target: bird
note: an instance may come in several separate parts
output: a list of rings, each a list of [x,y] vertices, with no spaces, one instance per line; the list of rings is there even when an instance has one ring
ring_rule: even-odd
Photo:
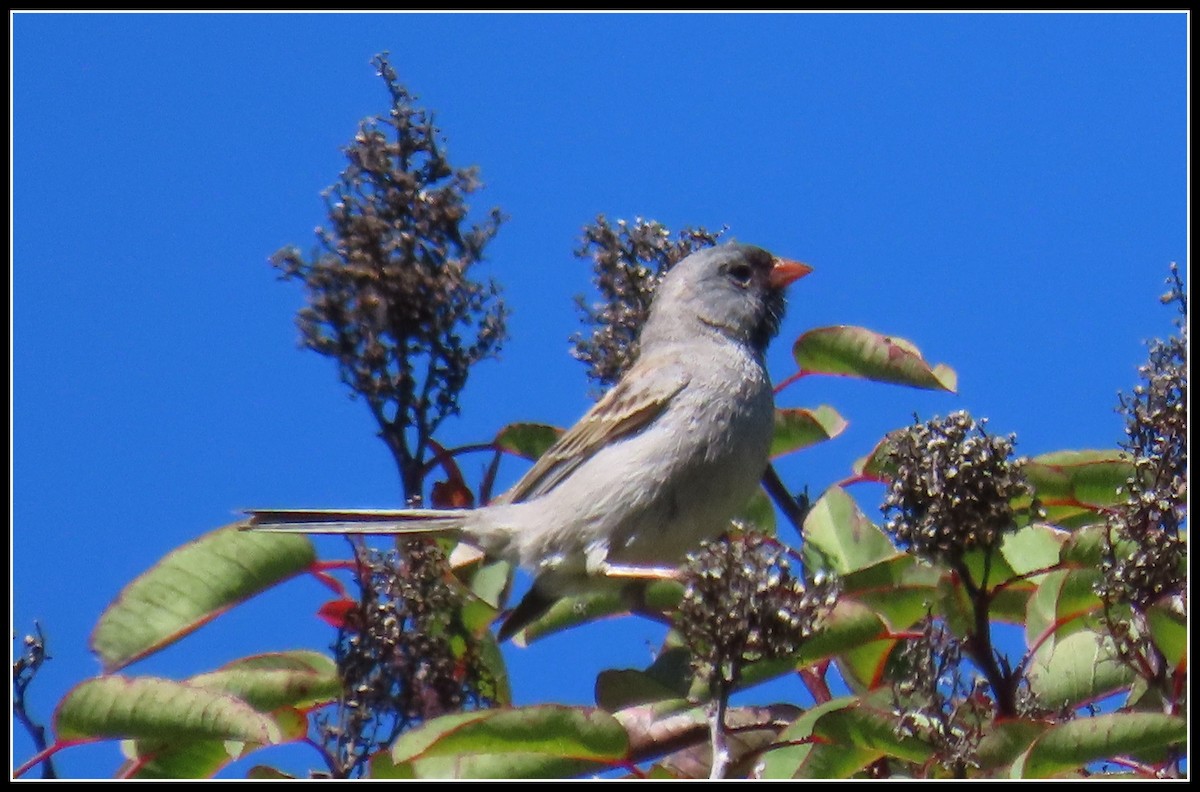
[[[509,638],[561,597],[587,589],[598,579],[670,578],[689,552],[724,533],[752,496],[766,470],[774,426],[773,388],[765,365],[765,350],[781,327],[788,285],[813,271],[807,264],[776,256],[757,246],[732,242],[695,251],[666,271],[656,288],[638,340],[639,355],[625,374],[505,493],[478,508],[369,510],[249,509],[246,530],[318,534],[453,535],[490,557],[524,567],[534,579],[530,591],[500,626],[499,640]]]

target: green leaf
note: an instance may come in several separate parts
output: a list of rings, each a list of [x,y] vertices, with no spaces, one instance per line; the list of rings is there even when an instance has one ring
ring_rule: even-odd
[[[862,604],[848,599],[841,599],[812,635],[804,641],[795,659],[795,666],[805,666],[866,645],[888,635],[888,629],[878,615]]]
[[[513,423],[501,429],[492,443],[499,449],[529,459],[537,459],[549,449],[563,432],[560,428],[545,424],[535,423]]]
[[[954,392],[956,388],[956,372],[943,364],[930,367],[914,344],[903,339],[885,336],[864,328],[843,325],[810,330],[799,337],[793,347],[793,355],[802,372],[850,376],[921,388]]]
[[[1151,606],[1145,613],[1151,638],[1171,668],[1180,668],[1187,658],[1187,627],[1185,615],[1171,608],[1168,603],[1161,602]]]
[[[993,571],[991,587],[994,596],[989,604],[989,611],[993,619],[1016,624],[1027,624],[1029,599],[1037,591],[1037,585],[1049,572],[1034,574],[1040,570],[1050,570],[1059,564],[1062,546],[1071,535],[1046,524],[1034,523],[1004,536],[1000,548],[1000,554],[1004,561],[1008,576],[997,576]],[[1006,584],[1003,589],[996,589],[1002,583]]]
[[[164,740],[213,738],[269,744],[279,742],[281,734],[278,726],[270,717],[253,709],[249,704],[229,694],[171,680],[149,677],[102,676],[85,681],[71,690],[58,706],[54,716],[55,732],[59,739],[86,738],[120,738]]]
[[[546,705],[514,709],[501,709],[451,714],[429,721],[420,727],[404,734],[394,743],[389,756],[384,752],[372,762],[373,775],[377,777],[444,778],[562,778],[589,772],[623,761],[628,748],[628,737],[620,723],[603,710]]]
[[[480,601],[494,610],[499,609],[511,583],[512,571],[512,565],[505,561],[490,561],[486,563],[481,563],[469,573],[469,581],[468,586],[472,594]],[[474,630],[481,625],[472,623],[470,627]],[[489,623],[495,615],[494,611],[487,619]]]
[[[763,759],[763,778],[772,779],[791,778],[795,776],[804,760],[814,748],[815,742],[813,733],[817,721],[827,713],[850,706],[857,702],[857,698],[843,697],[819,704],[807,710],[780,733],[778,741],[780,747],[772,749],[765,753]]]
[[[633,669],[608,669],[600,672],[596,679],[595,694],[597,704],[606,711],[615,712],[626,707],[671,700],[681,700],[687,691],[682,692],[673,689],[644,671]]]
[[[829,658],[835,659],[848,686],[857,691],[867,691],[877,682],[885,660],[897,643],[879,615],[862,603],[843,597],[836,604],[832,613],[811,637],[804,642],[795,660],[795,665],[801,667]]]
[[[759,487],[752,496],[747,504],[734,519],[738,521],[756,527],[759,531],[769,534],[775,534],[777,526],[774,505],[770,497],[763,488]]]
[[[607,711],[612,712],[632,706],[682,698],[687,695],[693,676],[690,660],[690,652],[684,647],[674,646],[661,651],[650,666],[646,670],[626,669],[604,670],[598,675],[595,686],[595,696],[597,704]]]
[[[1187,724],[1185,718],[1154,713],[1122,712],[1075,719],[1052,727],[1042,734],[1013,765],[1013,777],[1046,778],[1084,767],[1091,763],[1107,759],[1165,747],[1183,742],[1187,735]]]
[[[985,585],[988,590],[994,589],[1001,583],[1015,577],[1016,573],[1009,565],[1003,554],[995,552],[991,549],[983,549],[977,547],[967,551],[963,554],[962,560],[965,567],[970,573],[972,578],[977,584]]]
[[[1123,497],[1120,491],[1134,473],[1134,468],[1128,456],[1117,450],[1084,450],[1080,451],[1061,451],[1040,455],[1027,461],[1024,467],[1024,474],[1034,489],[1037,497],[1048,510],[1060,507],[1067,509],[1058,516],[1060,521],[1068,515],[1076,523],[1079,519],[1078,510],[1094,513],[1122,502]]]
[[[169,553],[149,570],[127,585],[102,615],[90,638],[91,649],[99,655],[105,672],[115,671],[185,636],[232,606],[309,568],[315,559],[315,551],[307,536],[239,531],[240,522],[215,530]]]
[[[1069,635],[1039,649],[1029,670],[1028,678],[1030,689],[1044,706],[1053,710],[1068,707],[1074,708],[1103,698],[1130,684],[1134,676],[1130,668],[1118,658],[1111,637],[1087,629]]]
[[[1001,553],[1014,573],[1018,575],[1027,575],[1032,572],[1050,567],[1059,562],[1061,548],[1068,535],[1048,525],[1038,523],[1027,526],[1004,537],[1000,549]]]
[[[1050,724],[1048,722],[1013,719],[995,721],[985,730],[976,752],[976,760],[983,771],[992,770],[1010,764],[1027,749],[1034,740],[1046,731]]]
[[[831,486],[812,507],[805,520],[804,527],[805,542],[803,551],[806,563],[815,568],[829,569],[840,575],[858,570],[899,554],[887,536],[862,513],[853,499],[841,487]]]
[[[899,642],[898,638],[884,637],[852,648],[842,653],[837,659],[837,665],[845,682],[850,689],[861,694],[875,689],[880,686],[889,657]]]
[[[896,465],[893,458],[893,449],[889,434],[879,440],[868,455],[855,461],[851,467],[855,475],[872,481],[888,481],[895,475]]]
[[[862,603],[883,618],[892,630],[905,630],[930,613],[941,596],[939,592],[940,573],[937,569],[918,563],[910,563],[906,574],[900,575],[893,586],[883,584],[871,589],[862,589],[857,575],[847,577],[842,596],[848,596]],[[899,560],[884,562],[863,572],[870,573],[877,569],[895,568],[900,567]],[[919,579],[918,573],[933,573],[927,581]],[[908,556],[910,562],[916,561]]]
[[[608,585],[592,591],[561,598],[542,616],[532,622],[513,639],[521,645],[528,645],[537,640],[569,628],[601,618],[629,614],[634,604],[644,604],[646,608],[659,612],[676,607],[682,598],[683,585],[674,580],[648,581],[629,580],[620,588]]]
[[[796,772],[796,777],[817,778],[848,778],[879,758],[886,756],[917,763],[925,762],[932,754],[932,748],[919,739],[897,735],[896,720],[891,714],[859,703],[827,712],[819,717],[813,727],[813,736],[820,740],[807,755]]]
[[[229,693],[245,701],[259,711],[267,712],[286,706],[305,708],[337,699],[342,689],[334,661],[325,655],[309,650],[258,655],[234,661],[213,672],[194,676],[187,680],[189,684]]]
[[[152,779],[210,778],[227,765],[246,756],[260,748],[257,744],[231,740],[195,739],[168,741],[152,739],[122,741],[122,751],[130,760],[116,774],[121,778]],[[299,741],[307,735],[308,718],[295,709],[281,709],[271,714],[272,718],[281,731],[282,741]]]
[[[912,762],[923,762],[932,755],[932,748],[919,739],[896,734],[897,719],[891,713],[860,703],[824,715],[817,722],[814,733],[824,738],[830,746],[852,745],[874,749],[885,755]]]
[[[1071,532],[1065,540],[1060,552],[1060,560],[1066,566],[1088,569],[1098,569],[1103,562],[1105,555],[1105,541],[1106,527],[1102,525],[1090,525]]]
[[[1029,599],[1026,622],[1026,637],[1030,647],[1043,640],[1049,644],[1085,627],[1087,623],[1083,617],[1100,609],[1102,602],[1095,592],[1095,586],[1100,574],[1098,569],[1068,569],[1048,573]],[[1045,641],[1047,633],[1054,637]]]
[[[842,433],[848,424],[842,416],[831,407],[824,405],[814,409],[775,409],[775,430],[770,451],[770,458],[776,458],[833,438]]]
[[[512,694],[507,668],[502,651],[494,633],[489,631],[477,636],[480,661],[490,683],[489,689],[484,691],[495,705],[504,706],[511,704]]]
[[[189,779],[210,778],[223,767],[240,758],[246,745],[242,742],[207,739],[203,740],[189,740],[181,743],[167,744],[156,741],[125,741],[122,748],[130,760],[116,773],[117,777],[151,780],[162,779]]]

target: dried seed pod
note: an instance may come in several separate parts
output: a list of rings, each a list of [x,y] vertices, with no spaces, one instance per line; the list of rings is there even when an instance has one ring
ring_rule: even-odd
[[[967,412],[961,411],[895,432],[889,439],[891,458],[896,468],[882,506],[887,521],[884,527],[901,546],[910,547],[917,556],[933,561],[954,561],[973,548],[995,548],[1005,534],[1016,528],[1013,498],[1033,495],[1022,472],[1023,460],[1013,458],[1015,436],[1003,437],[986,434],[984,420],[976,422]]]

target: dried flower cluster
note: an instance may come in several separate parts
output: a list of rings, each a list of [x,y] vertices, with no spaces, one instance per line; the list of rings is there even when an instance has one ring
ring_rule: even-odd
[[[387,554],[356,545],[356,556],[361,597],[357,607],[349,613],[334,648],[343,691],[336,724],[327,720],[322,726],[327,746],[333,746],[340,776],[360,773],[367,758],[377,749],[391,744],[401,732],[422,721],[449,712],[490,705],[492,682],[478,655],[475,642],[456,622],[461,597],[448,582],[449,570],[444,554],[432,541],[414,540]]]
[[[1022,460],[1012,458],[1015,438],[987,435],[984,420],[977,422],[966,412],[961,411],[898,431],[889,438],[891,459],[895,469],[882,508],[888,519],[885,528],[901,546],[910,547],[917,556],[932,561],[957,561],[968,549],[996,547],[1005,533],[1016,529],[1012,499],[1033,494],[1022,473]]]
[[[1182,593],[1186,582],[1186,545],[1179,531],[1186,518],[1187,498],[1187,356],[1186,297],[1177,267],[1172,264],[1171,289],[1162,299],[1178,303],[1177,335],[1150,343],[1148,362],[1139,369],[1142,381],[1129,396],[1120,396],[1120,409],[1127,418],[1125,450],[1134,458],[1135,473],[1125,485],[1126,501],[1110,519],[1102,588],[1107,597],[1142,610],[1163,597]]]
[[[963,666],[963,647],[942,624],[927,617],[920,626],[921,635],[906,642],[895,657],[899,672],[892,688],[894,712],[898,720],[896,730],[902,736],[915,737],[933,746],[939,763],[956,775],[962,776],[968,768],[977,766],[976,754],[986,725],[992,722],[994,705],[987,693],[987,685],[983,679],[967,672]]]
[[[724,230],[713,233],[703,229],[684,228],[672,241],[670,231],[660,223],[638,218],[631,224],[619,219],[614,226],[601,214],[594,223],[584,228],[583,244],[576,252],[577,258],[592,259],[595,285],[601,299],[589,306],[583,297],[576,298],[583,322],[592,327],[590,335],[580,333],[573,336],[573,356],[587,364],[589,376],[601,389],[616,383],[637,357],[639,333],[646,318],[654,291],[663,274],[692,252],[715,245]]]
[[[792,655],[836,601],[837,589],[831,578],[813,581],[808,585],[793,571],[787,549],[771,537],[748,532],[706,543],[690,556],[684,570],[685,591],[676,623],[692,653],[696,673],[710,682],[710,688],[728,687],[737,681],[744,666],[755,661]]]
[[[472,272],[503,219],[495,208],[483,225],[468,225],[466,198],[480,187],[475,169],[452,169],[430,115],[418,107],[383,54],[373,60],[393,99],[389,116],[366,119],[345,152],[350,163],[337,184],[325,191],[330,227],[317,229],[320,249],[306,260],[294,246],[279,251],[271,259],[284,278],[301,280],[308,293],[308,304],[297,316],[303,346],[337,360],[342,380],[367,401],[403,473],[406,499],[420,496],[419,463],[425,459],[428,440],[444,418],[455,413],[471,365],[495,353],[506,335],[506,311],[493,281],[474,281]]]

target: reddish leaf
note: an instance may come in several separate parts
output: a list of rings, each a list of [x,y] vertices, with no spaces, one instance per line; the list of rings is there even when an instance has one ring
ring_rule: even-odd
[[[350,614],[358,604],[356,601],[348,599],[338,599],[327,602],[320,607],[317,614],[319,618],[337,629],[345,628],[348,624]]]
[[[470,508],[474,506],[474,496],[468,487],[461,481],[436,481],[431,488],[431,502],[434,507],[443,509],[458,508]]]
[[[842,325],[816,328],[801,335],[793,345],[793,355],[802,373],[826,374],[848,376],[921,388],[954,392],[956,388],[956,372],[944,364],[932,365],[925,361],[917,347],[905,339],[888,336],[860,327]]]

